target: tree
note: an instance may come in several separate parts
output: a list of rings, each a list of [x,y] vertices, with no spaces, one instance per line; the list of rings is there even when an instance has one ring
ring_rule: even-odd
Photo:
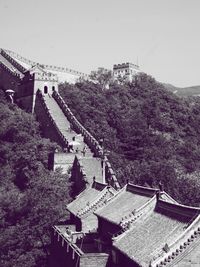
[[[104,68],[98,68],[98,70],[96,71],[92,71],[89,77],[93,80],[98,82],[102,87],[103,91],[104,90],[109,88],[109,84],[111,83],[113,79],[112,72],[111,70],[108,70]]]
[[[70,186],[68,175],[64,175],[58,170],[52,173],[48,169],[48,155],[58,146],[47,139],[41,138],[39,130],[39,126],[33,115],[26,113],[14,105],[7,103],[0,90],[0,118],[1,122],[0,137],[0,234],[0,245],[1,249],[0,260],[0,266],[9,267],[16,267],[20,266],[29,267],[45,267],[48,259],[48,250],[50,242],[50,230],[51,226],[58,222],[67,218],[65,207],[70,198],[69,196]]]

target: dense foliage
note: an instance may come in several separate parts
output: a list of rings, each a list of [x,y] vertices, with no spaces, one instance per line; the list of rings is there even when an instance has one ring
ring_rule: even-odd
[[[66,175],[62,175],[60,171],[50,172],[47,167],[48,161],[48,154],[55,149],[56,144],[51,143],[49,140],[40,138],[39,127],[33,116],[24,112],[4,99],[2,91],[0,91],[0,119],[1,123],[0,132],[0,225],[0,266],[5,267],[37,267],[47,266],[48,252],[50,241],[50,230],[51,226],[64,217],[65,205],[69,199],[69,193]]]
[[[200,170],[200,102],[195,99],[181,99],[164,89],[162,85],[146,74],[141,74],[131,83],[122,84],[112,83],[109,90],[102,90],[101,84],[96,84],[89,81],[81,81],[74,85],[64,84],[60,85],[60,93],[80,121],[98,140],[104,137],[104,145],[106,149],[110,151],[110,159],[115,168],[119,180],[121,184],[125,183],[127,179],[134,183],[144,185],[157,186],[160,180],[163,182],[166,191],[180,202],[191,205],[200,205],[200,182],[199,178]]]

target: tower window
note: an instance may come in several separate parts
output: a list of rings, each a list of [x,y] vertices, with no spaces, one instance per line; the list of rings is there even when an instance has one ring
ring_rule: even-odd
[[[48,87],[46,86],[44,86],[44,93],[47,94],[48,92]]]

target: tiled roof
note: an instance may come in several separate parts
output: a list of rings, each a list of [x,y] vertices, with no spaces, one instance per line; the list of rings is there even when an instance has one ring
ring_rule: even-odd
[[[89,208],[90,206],[94,201],[97,197],[100,192],[107,186],[103,184],[101,184],[101,187],[98,183],[94,182],[93,185],[86,189],[77,196],[67,207],[68,210],[75,215],[76,215],[82,210],[88,207]]]
[[[85,190],[71,203],[68,205],[67,209],[72,213],[81,219],[82,223],[82,231],[87,232],[95,231],[98,227],[98,221],[96,215],[94,215],[94,211],[106,204],[106,201],[116,193],[116,192],[112,187],[106,186],[97,182],[93,182],[93,187]]]
[[[94,213],[96,214],[96,215],[116,224],[118,224],[127,216],[128,216],[141,207],[151,199],[155,194],[157,190],[155,189],[150,189],[145,187],[128,184],[111,199],[109,201],[106,206]]]
[[[165,201],[159,200],[154,210],[145,217],[143,220],[142,217],[133,224],[130,230],[127,231],[123,234],[114,242],[114,246],[119,250],[130,258],[141,264],[141,266],[149,266],[150,262],[156,258],[159,254],[163,252],[165,246],[171,244],[173,241],[178,239],[180,235],[184,233],[185,230],[192,221],[199,211],[195,209],[181,205],[169,203]]]

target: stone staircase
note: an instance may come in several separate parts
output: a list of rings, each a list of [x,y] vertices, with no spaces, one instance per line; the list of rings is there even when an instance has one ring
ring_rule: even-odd
[[[61,109],[57,103],[54,98],[49,95],[44,95],[44,99],[47,107],[52,118],[55,122],[58,128],[61,133],[66,139],[69,143],[72,142],[73,142],[73,138],[75,138],[75,141],[80,144],[76,145],[73,145],[75,151],[76,148],[78,148],[80,156],[82,154],[80,153],[83,149],[84,145],[85,146],[87,147],[86,152],[86,156],[89,157],[89,156],[92,157],[93,155],[91,151],[88,146],[84,143],[83,136],[77,133],[71,129],[71,127],[70,123]]]
[[[71,129],[71,125],[69,121],[59,106],[54,98],[51,95],[47,94],[43,96],[43,98],[46,105],[52,118],[60,132],[69,143],[72,142],[73,144],[73,138],[75,138],[75,143],[73,146],[74,151],[69,153],[67,151],[62,153],[56,153],[55,155],[54,168],[62,168],[64,173],[66,173],[73,163],[75,155],[80,158],[88,180],[92,182],[95,175],[96,180],[100,182],[103,180],[102,175],[101,159],[93,157],[93,153],[85,142],[83,137],[81,134],[77,134],[74,130]],[[86,152],[84,156],[82,151],[85,146],[86,148]]]

